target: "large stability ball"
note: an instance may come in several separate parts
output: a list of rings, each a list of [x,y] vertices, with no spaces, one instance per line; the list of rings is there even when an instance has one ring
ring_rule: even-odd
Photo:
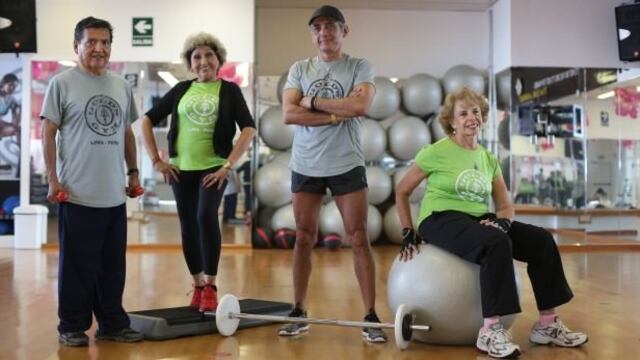
[[[271,207],[259,207],[258,210],[256,224],[257,227],[266,228],[273,230],[270,226],[271,222],[271,220],[273,216],[277,210],[277,208]]]
[[[479,265],[466,261],[435,246],[427,244],[420,247],[420,252],[414,255],[413,259],[407,262],[401,262],[397,256],[392,266],[387,281],[388,301],[391,309],[394,313],[401,304],[406,304],[416,317],[414,323],[429,325],[433,328],[431,332],[413,332],[413,339],[432,344],[455,345],[467,345],[475,343],[479,329],[483,324],[479,276]],[[515,319],[515,315],[503,316],[500,322],[508,329]],[[516,285],[520,284],[516,271]]]
[[[393,243],[398,244],[402,244],[402,226],[401,226],[397,211],[397,205],[393,204],[387,211],[384,216],[384,231],[388,239]],[[419,213],[419,204],[410,204],[410,210],[413,224],[416,229],[418,228],[417,220]]]
[[[267,145],[272,148],[278,150],[286,150],[292,147],[294,130],[293,126],[284,124],[282,106],[273,106],[265,111],[260,118],[259,128],[260,136]]]
[[[466,86],[481,94],[485,94],[486,82],[484,72],[468,65],[456,65],[448,70],[443,77],[442,81],[446,94],[452,93],[461,87]]]
[[[437,115],[433,115],[433,116],[429,118],[428,123],[431,131],[432,141],[435,142],[442,139],[446,137],[447,135],[439,121]]]
[[[417,187],[413,191],[408,200],[412,203],[420,203],[424,196],[426,189],[426,179],[421,181]],[[393,176],[394,190],[398,185],[409,169],[409,165],[398,169],[397,169]]]
[[[392,182],[388,173],[380,167],[376,166],[370,166],[366,168],[366,175],[368,187],[368,203],[370,204],[377,205],[383,203],[391,195],[392,189]]]
[[[291,174],[287,164],[283,162],[270,162],[258,169],[254,178],[254,186],[256,195],[260,203],[270,207],[279,207],[291,202],[292,198],[291,187]]]
[[[410,113],[419,117],[423,117],[436,111],[443,101],[443,94],[440,82],[437,78],[427,74],[415,74],[404,81],[401,89],[402,99],[402,103],[405,109]]]
[[[510,108],[511,102],[511,78],[510,74],[504,74],[496,77],[496,86],[497,100],[497,104],[500,109],[507,110]]]
[[[323,236],[330,234],[338,234],[342,239],[343,243],[350,245],[344,229],[344,225],[338,208],[334,200],[323,207],[320,214],[320,231]],[[382,230],[382,218],[380,213],[377,208],[368,204],[367,233],[369,238],[369,242],[372,243],[378,239]]]
[[[425,122],[420,119],[415,117],[408,116],[406,117],[398,118],[390,127],[388,131],[389,141],[389,148],[392,155],[400,160],[410,160],[414,158],[417,153],[422,147],[431,143],[431,138],[429,130]]]
[[[386,134],[384,128],[375,120],[364,118],[362,122],[362,145],[365,161],[370,161],[379,160],[384,154],[387,143]]]
[[[293,210],[292,203],[284,206],[277,209],[273,215],[271,219],[270,224],[271,229],[280,229],[284,228],[291,229],[296,229],[296,225]]]
[[[390,116],[398,110],[401,101],[399,89],[397,88],[395,84],[385,77],[375,77],[374,80],[376,90],[375,95],[367,112],[367,116],[373,119],[382,120]]]
[[[277,84],[277,97],[280,104],[282,104],[283,100],[283,95],[284,87],[286,84],[287,79],[288,75],[288,71],[287,71],[281,75]]]
[[[510,150],[510,140],[511,136],[510,131],[510,120],[509,116],[507,116],[499,123],[498,128],[498,138],[499,142],[506,150]]]

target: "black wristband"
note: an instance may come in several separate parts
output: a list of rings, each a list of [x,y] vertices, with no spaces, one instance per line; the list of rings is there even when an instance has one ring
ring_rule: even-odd
[[[496,220],[495,221],[502,230],[506,233],[508,233],[510,229],[511,225],[511,220],[507,218],[499,218]]]
[[[316,95],[315,95],[311,97],[310,102],[310,107],[312,111],[316,112],[317,110],[315,106],[315,101],[317,97]]]
[[[136,168],[132,168],[128,170],[127,175],[128,176],[132,176],[130,175],[137,174],[135,175],[139,174],[139,170]]]

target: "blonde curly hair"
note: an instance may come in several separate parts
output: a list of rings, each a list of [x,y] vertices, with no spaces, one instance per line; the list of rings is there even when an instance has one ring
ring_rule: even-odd
[[[452,123],[454,116],[454,107],[456,102],[460,101],[477,104],[480,108],[482,116],[482,120],[483,124],[486,123],[489,106],[487,99],[482,94],[478,93],[465,85],[457,90],[447,95],[442,108],[438,116],[438,120],[446,134],[450,136],[454,133]]]
[[[226,62],[227,50],[218,38],[208,33],[202,32],[188,36],[185,41],[181,55],[182,59],[188,70],[191,70],[191,55],[196,48],[200,46],[206,46],[212,49],[216,55],[220,64],[219,68]]]

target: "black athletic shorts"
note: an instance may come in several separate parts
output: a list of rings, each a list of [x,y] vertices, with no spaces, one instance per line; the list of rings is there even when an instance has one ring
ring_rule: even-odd
[[[354,192],[367,187],[366,170],[364,166],[359,166],[345,173],[333,176],[323,177],[316,177],[306,176],[292,171],[292,182],[291,189],[293,193],[302,192],[325,194],[326,188],[330,188],[332,196],[336,196]]]

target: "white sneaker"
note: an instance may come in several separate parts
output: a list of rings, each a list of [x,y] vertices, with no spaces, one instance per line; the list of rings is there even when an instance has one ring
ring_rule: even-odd
[[[557,316],[554,322],[548,325],[544,326],[537,321],[532,328],[529,340],[533,343],[546,345],[552,343],[558,346],[565,347],[576,347],[586,343],[588,340],[588,336],[584,333],[572,331],[563,324]]]
[[[488,329],[480,328],[478,336],[476,346],[479,350],[494,358],[516,358],[521,354],[519,346],[512,342],[512,338],[508,331],[499,323],[491,325]]]

